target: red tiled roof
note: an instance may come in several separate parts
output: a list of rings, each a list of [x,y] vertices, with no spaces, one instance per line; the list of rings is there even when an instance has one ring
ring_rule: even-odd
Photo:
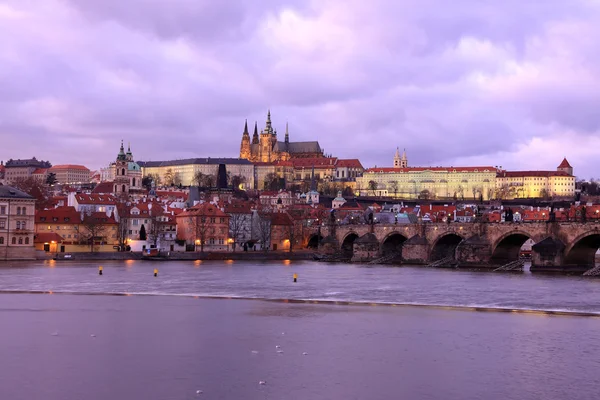
[[[111,216],[107,216],[105,212],[94,212],[90,214],[84,214],[84,218],[83,221],[86,222],[91,222],[100,224],[118,224],[118,223],[115,219],[113,213]]]
[[[334,168],[337,161],[337,157],[326,158],[323,157],[319,158],[297,158],[291,160],[293,164],[294,168],[312,168],[313,166],[316,168],[327,168],[329,167]]]
[[[443,172],[496,172],[496,168],[491,166],[473,167],[452,167],[412,167],[404,168],[384,167],[380,167],[370,168],[365,171],[367,173],[397,173],[420,172],[424,171]]]
[[[232,214],[247,214],[251,213],[252,209],[252,204],[249,202],[234,202],[226,204],[225,203],[224,209],[225,213]]]
[[[46,174],[48,170],[47,168],[36,168],[32,173],[32,175],[39,175]]]
[[[566,172],[560,171],[502,171],[497,173],[497,177],[501,178],[506,177],[547,177],[556,176],[573,177]]]
[[[338,159],[335,165],[337,167],[358,168],[363,169],[362,165],[358,159]]]
[[[57,223],[78,224],[81,220],[81,215],[74,207],[70,206],[62,206],[53,209],[43,210],[36,211],[35,219],[35,223]]]
[[[570,164],[569,163],[565,157],[558,167],[559,168],[572,168]]]
[[[76,194],[75,197],[79,204],[103,204],[114,205],[116,202],[116,198],[111,194]]]
[[[63,242],[63,238],[58,234],[53,232],[42,232],[40,233],[36,233],[34,236],[34,243],[49,243],[54,242],[61,243]]]
[[[109,194],[113,193],[113,182],[99,182],[92,191],[92,194],[109,193]]]
[[[228,217],[228,215],[222,211],[216,206],[212,204],[208,203],[201,203],[189,208],[177,216],[205,216]]]
[[[56,165],[51,167],[50,170],[70,169],[80,170],[89,172],[89,169],[84,166],[80,165],[65,164],[63,165]]]
[[[286,213],[274,213],[270,215],[271,225],[282,225],[286,226],[293,225],[294,223],[292,218]]]

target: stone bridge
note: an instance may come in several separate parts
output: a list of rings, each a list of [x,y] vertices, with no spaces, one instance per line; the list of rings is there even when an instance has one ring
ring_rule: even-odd
[[[427,223],[388,225],[383,224],[367,225],[336,225],[313,227],[307,239],[308,247],[317,248],[324,254],[341,254],[355,261],[363,262],[389,256],[403,263],[418,264],[426,264],[451,256],[461,267],[486,268],[494,268],[518,259],[521,247],[530,238],[535,243],[532,249],[532,271],[562,271],[573,272],[584,271],[594,267],[596,252],[600,246],[600,223],[563,222],[515,223],[458,223]]]

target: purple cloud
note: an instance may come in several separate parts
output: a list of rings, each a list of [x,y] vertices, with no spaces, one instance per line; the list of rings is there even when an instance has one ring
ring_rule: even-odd
[[[389,165],[396,146],[406,147],[411,165],[501,165],[513,169],[552,169],[567,155],[579,177],[596,175],[594,150],[600,143],[600,51],[596,38],[600,35],[600,5],[584,0],[567,2],[552,0],[536,5],[517,1],[491,2],[415,0],[398,1],[388,0],[288,0],[226,1],[173,0],[169,2],[133,0],[44,0],[35,5],[16,0],[0,3],[0,159],[36,157],[59,163],[80,163],[96,169],[113,160],[121,138],[131,142],[136,159],[166,159],[199,156],[237,156],[244,119],[263,125],[267,108],[271,108],[275,127],[282,133],[288,120],[292,140],[319,140],[326,151],[340,157],[359,157],[366,166]]]

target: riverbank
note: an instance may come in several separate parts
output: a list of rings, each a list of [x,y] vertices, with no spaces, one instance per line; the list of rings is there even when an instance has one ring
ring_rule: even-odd
[[[312,260],[314,252],[309,251],[285,252],[261,252],[257,251],[247,252],[239,251],[241,252],[170,252],[166,257],[158,257],[144,258],[141,252],[97,252],[93,253],[89,252],[73,253],[66,254],[60,253],[48,259],[53,259],[59,261],[89,261],[112,260],[141,260],[164,261],[208,260],[239,260],[258,261],[281,260]]]

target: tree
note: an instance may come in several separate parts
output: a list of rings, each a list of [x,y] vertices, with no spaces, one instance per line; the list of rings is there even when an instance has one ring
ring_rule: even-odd
[[[376,181],[372,180],[371,179],[368,183],[368,190],[370,190],[371,191],[373,196],[375,196],[375,191],[376,191],[378,187],[378,183]]]
[[[545,200],[548,200],[550,198],[550,194],[548,190],[546,188],[542,188],[540,191],[540,197]]]
[[[195,246],[200,245],[200,251],[204,253],[204,246],[208,237],[209,229],[210,226],[209,219],[204,215],[202,210],[196,210],[196,214],[190,217],[188,221],[190,225],[190,229],[194,232],[194,242]]]
[[[391,190],[394,194],[394,199],[395,197],[396,199],[399,188],[398,181],[389,181],[388,183]]]
[[[173,186],[174,182],[174,173],[172,169],[170,168],[168,168],[165,173],[164,176],[164,182],[166,186]]]
[[[233,189],[241,189],[241,187],[239,187],[247,182],[246,177],[245,177],[241,175],[232,175],[229,179],[229,183]]]
[[[271,221],[269,217],[263,216],[259,216],[257,223],[257,230],[258,236],[262,244],[263,248],[265,252],[269,250],[270,246],[271,234]]]
[[[277,191],[281,189],[281,184],[279,176],[275,173],[268,173],[265,177],[264,186],[265,190]]]
[[[162,182],[159,174],[155,173],[156,174],[150,174],[146,175],[151,179],[151,181],[154,185],[156,187],[160,186]]]
[[[46,182],[44,182],[48,185],[52,185],[56,183],[57,181],[56,174],[52,172],[49,172],[46,178]]]
[[[30,195],[36,199],[36,205],[35,203],[36,210],[42,210],[48,208],[52,206],[51,198],[51,194],[49,188],[43,183],[36,179],[32,177],[22,178],[24,177],[18,177],[11,181],[11,186],[12,186]]]
[[[464,200],[464,189],[462,185],[459,185],[457,189],[457,193],[461,200]]]
[[[354,193],[351,187],[349,186],[348,186],[344,188],[342,193],[343,197],[347,198],[349,197],[353,197],[354,195]]]
[[[150,225],[149,224],[149,229],[146,233],[147,237],[153,247],[157,247],[158,241],[164,225],[163,216],[164,218],[164,212],[163,208],[159,205],[152,207],[152,204],[149,204],[149,213],[148,217]]]
[[[241,245],[240,241],[247,237],[247,234],[249,234],[250,215],[241,213],[231,213],[229,221],[229,232],[230,236],[233,240],[232,248],[234,252],[237,244]]]
[[[117,199],[116,206],[118,217],[119,217],[117,231],[117,236],[119,248],[123,252],[127,247],[128,231],[129,211],[129,207],[127,204],[128,199],[126,193],[121,193]]]
[[[150,190],[152,186],[152,177],[148,176],[146,176],[142,178],[142,186],[148,190]]]
[[[106,219],[105,214],[101,213],[104,217],[100,216],[94,213],[88,213],[83,215],[83,218],[80,225],[81,229],[77,229],[79,233],[80,242],[87,242],[90,247],[90,252],[95,252],[95,243],[99,240],[104,241],[104,235],[106,230],[106,226],[101,219]]]
[[[421,191],[419,195],[419,199],[423,200],[427,200],[430,199],[431,195],[430,191],[426,189],[425,189]]]
[[[145,226],[146,225],[142,224],[139,233],[139,240],[145,241],[146,239],[147,241],[147,236]]]

